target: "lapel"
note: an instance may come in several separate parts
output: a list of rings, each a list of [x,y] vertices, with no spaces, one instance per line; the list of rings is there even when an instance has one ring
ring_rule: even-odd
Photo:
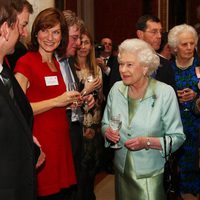
[[[142,108],[144,108],[143,112],[140,112],[139,115],[141,115],[140,119],[142,119],[142,116],[145,111],[145,116],[149,115],[150,117],[152,109],[148,109],[149,107],[149,102],[152,108],[153,108],[157,97],[155,92],[156,86],[157,81],[151,78],[149,78],[149,83],[146,91],[144,96],[140,101],[142,105]],[[121,94],[124,98],[124,102],[126,105],[127,110],[126,110],[125,114],[127,119],[129,118],[129,113],[128,109],[129,109],[127,104],[128,102],[128,86],[121,84],[119,88],[119,90]],[[136,117],[136,113],[131,120],[130,125],[127,120],[127,122],[127,127],[132,127],[134,123],[134,118]],[[149,119],[151,118],[146,118]],[[145,108],[146,106],[146,110]],[[147,125],[147,122],[146,123]]]
[[[75,81],[75,82],[79,83],[79,80],[77,76],[76,71],[73,60],[74,59],[70,58],[68,59],[69,65],[70,67],[74,77]]]

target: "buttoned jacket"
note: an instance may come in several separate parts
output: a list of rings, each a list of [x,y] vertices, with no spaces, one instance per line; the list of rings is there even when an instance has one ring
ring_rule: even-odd
[[[154,137],[159,138],[163,150],[163,136],[168,136],[169,134],[172,138],[172,152],[176,151],[181,146],[185,139],[177,99],[174,91],[172,87],[164,83],[151,79],[150,80],[144,98],[140,100],[139,105],[129,125],[128,96],[128,86],[125,86],[122,81],[115,83],[110,92],[108,98],[102,121],[102,133],[105,134],[105,130],[109,127],[110,112],[114,115],[120,114],[122,122],[122,126],[120,130],[120,141],[122,148],[115,151],[115,165],[118,171],[123,174],[128,150],[123,144],[128,140],[139,136]],[[138,178],[153,176],[157,174],[163,173],[164,159],[164,155],[162,150],[150,149],[143,149],[136,151],[130,151],[130,155],[133,157],[136,174]],[[167,143],[167,152],[169,149],[169,137],[166,137]],[[108,148],[110,144],[105,138],[105,144]]]

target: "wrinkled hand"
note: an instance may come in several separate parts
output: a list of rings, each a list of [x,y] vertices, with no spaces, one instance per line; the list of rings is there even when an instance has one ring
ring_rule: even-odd
[[[73,102],[77,102],[81,101],[81,94],[77,91],[67,91],[69,92],[64,92],[62,95],[58,96],[54,99],[56,103],[56,107],[62,107],[75,103]]]
[[[105,137],[110,141],[116,143],[120,140],[120,136],[119,131],[114,131],[109,127],[108,127],[105,132]]]
[[[146,148],[146,144],[147,138],[145,137],[138,137],[134,138],[127,140],[124,144],[128,149],[133,150],[139,150],[144,149]]]
[[[191,89],[189,88],[185,88],[182,90],[177,90],[177,95],[178,93],[179,100],[181,103],[193,100],[196,96],[198,94]]]

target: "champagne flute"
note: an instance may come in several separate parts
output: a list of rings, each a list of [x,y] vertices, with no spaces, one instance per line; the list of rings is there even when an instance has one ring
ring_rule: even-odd
[[[120,114],[116,115],[112,115],[110,119],[109,124],[110,128],[115,132],[119,131],[121,127],[122,123],[121,119],[120,118]],[[115,143],[115,144],[110,146],[111,148],[116,149],[122,148],[121,144],[120,146],[119,143]]]
[[[72,121],[78,121],[79,119],[77,107],[78,103],[78,99],[77,99],[72,103],[76,106],[74,106],[71,108],[72,112],[72,117],[71,115]],[[78,86],[76,82],[69,82],[68,85],[67,90],[70,91],[78,91]]]
[[[89,73],[86,79],[87,82],[93,82],[95,78],[93,74],[91,73]],[[87,114],[88,112],[89,109],[88,108],[88,103],[86,99],[84,109]],[[94,92],[93,91],[93,93],[94,93]]]
[[[93,82],[95,77],[91,74],[90,73],[87,77],[87,81],[89,82]]]

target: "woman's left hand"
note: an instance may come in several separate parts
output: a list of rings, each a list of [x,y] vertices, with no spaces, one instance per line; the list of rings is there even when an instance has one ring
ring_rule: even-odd
[[[193,100],[196,96],[198,94],[196,92],[189,88],[186,88],[181,91],[183,91],[181,97],[179,99],[181,103],[184,102]]]
[[[102,79],[101,79],[99,77],[95,78],[92,82],[85,81],[85,83],[84,90],[85,90],[89,93],[90,93],[101,88],[102,86]]]
[[[146,144],[147,138],[145,137],[135,137],[137,138],[133,138],[128,140],[124,143],[125,147],[126,147],[131,150],[139,150],[144,149],[146,148]]]

